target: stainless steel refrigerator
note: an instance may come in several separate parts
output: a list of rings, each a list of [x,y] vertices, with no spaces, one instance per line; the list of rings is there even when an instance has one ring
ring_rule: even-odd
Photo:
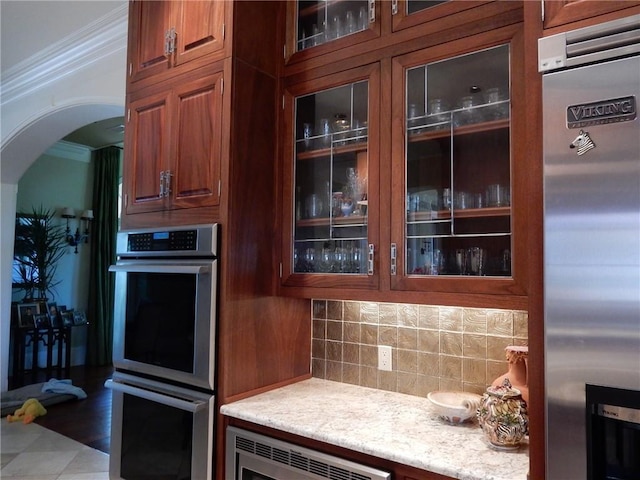
[[[637,110],[640,97],[640,14],[623,19],[539,39],[539,68],[543,76],[544,212],[545,377],[546,389],[546,455],[548,480],[599,479],[640,479],[640,125]]]

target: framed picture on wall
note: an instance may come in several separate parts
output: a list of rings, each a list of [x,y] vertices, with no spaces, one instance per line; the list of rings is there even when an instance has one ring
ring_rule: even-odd
[[[39,313],[34,316],[34,319],[35,327],[39,329],[45,328],[49,328],[50,327],[50,323],[49,316],[47,313]]]
[[[34,328],[35,324],[35,316],[38,312],[38,307],[36,303],[32,304],[22,304],[18,306],[18,313],[19,319],[18,324],[20,328]]]
[[[74,325],[74,314],[73,310],[69,310],[62,312],[61,316],[62,318],[62,323],[64,327],[69,327]]]
[[[74,325],[83,325],[87,323],[87,321],[86,316],[84,311],[76,311],[74,314]]]
[[[53,327],[58,327],[62,326],[62,318],[60,314],[60,311],[56,303],[57,302],[48,302],[47,307],[47,312],[49,317],[50,325]]]

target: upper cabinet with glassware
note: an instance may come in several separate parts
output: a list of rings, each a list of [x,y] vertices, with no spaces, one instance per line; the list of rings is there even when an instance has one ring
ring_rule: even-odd
[[[342,71],[331,63],[307,70],[305,76],[294,66],[285,80],[284,137],[284,203],[282,291],[305,296],[328,294],[316,288],[336,288],[328,295],[394,301],[415,301],[418,293],[421,301],[443,301],[448,293],[502,295],[505,307],[523,308],[526,297],[526,213],[527,177],[521,138],[526,138],[524,116],[518,114],[525,89],[523,62],[523,26],[509,18],[513,13],[506,4],[502,24],[491,19],[494,3],[477,7],[490,18],[475,24],[479,33],[469,34],[463,23],[450,32],[454,39],[443,43],[433,37],[382,48],[361,56],[357,41],[340,53],[350,60]],[[312,8],[326,18],[337,17],[338,31],[351,35],[344,22],[355,17],[357,35],[359,15],[346,15],[360,10],[361,2],[300,2],[302,14]],[[399,8],[408,8],[405,18],[461,2],[398,2]],[[308,24],[300,21],[296,27],[305,30],[300,47],[307,49]],[[414,46],[431,39],[432,45],[420,48]],[[315,16],[310,31],[322,23]],[[330,31],[329,38],[341,38]]]
[[[404,42],[408,37],[393,39],[393,32],[398,32],[431,22],[430,28],[415,34],[423,35],[447,28],[448,22],[434,22],[491,2],[479,0],[460,1],[456,0],[303,0],[295,2],[288,2],[287,42],[286,57],[288,62],[294,62],[317,56],[358,43],[363,52],[389,45],[395,41]],[[326,59],[333,62],[337,59]]]

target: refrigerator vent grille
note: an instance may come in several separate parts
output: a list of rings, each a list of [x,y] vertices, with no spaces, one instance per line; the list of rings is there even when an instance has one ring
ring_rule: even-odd
[[[640,53],[640,15],[634,15],[625,18],[541,38],[538,41],[539,71],[544,72],[619,58]]]
[[[312,474],[320,478],[326,478],[330,480],[376,480],[374,477],[330,464],[310,457],[300,452],[293,450],[288,451],[268,445],[264,443],[239,436],[236,436],[236,449],[286,465]]]

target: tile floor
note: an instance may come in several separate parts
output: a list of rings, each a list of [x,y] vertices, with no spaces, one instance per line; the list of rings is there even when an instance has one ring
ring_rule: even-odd
[[[35,423],[25,425],[20,422],[9,423],[2,417],[0,424],[0,445],[1,463],[0,478],[16,480],[108,480],[108,455],[43,427]]]

